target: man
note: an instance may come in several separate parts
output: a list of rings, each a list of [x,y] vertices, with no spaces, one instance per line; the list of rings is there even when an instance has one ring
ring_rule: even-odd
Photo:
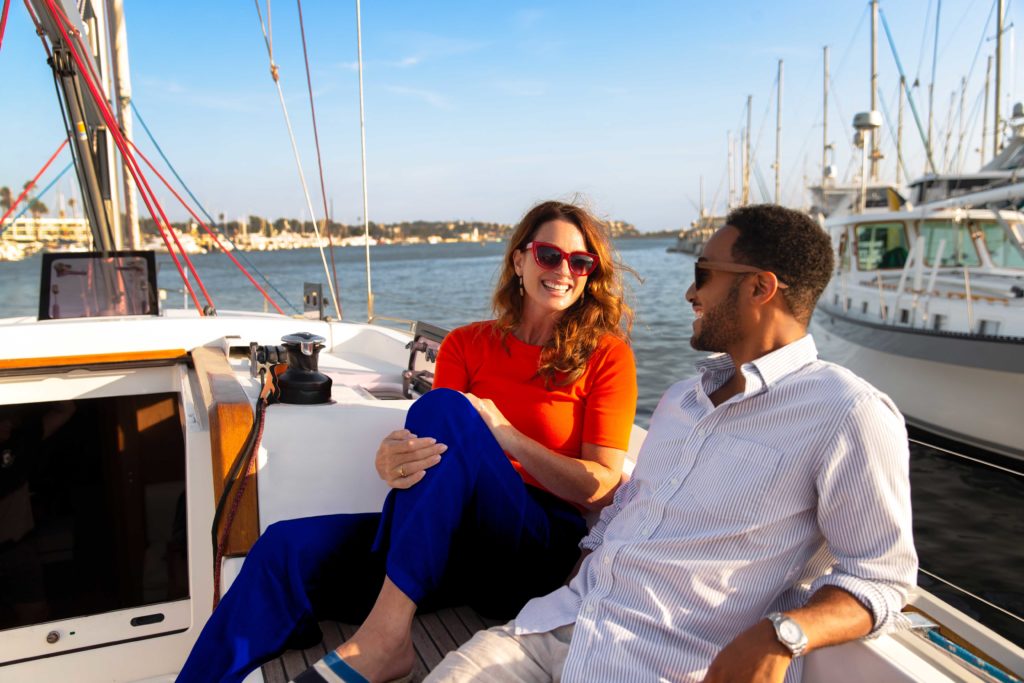
[[[768,681],[799,680],[801,656],[816,649],[883,632],[901,621],[899,611],[916,576],[917,562],[912,540],[906,432],[901,415],[887,397],[843,368],[818,360],[814,343],[806,330],[815,304],[833,272],[833,254],[828,236],[805,215],[770,204],[736,209],[707,243],[686,296],[696,313],[691,346],[718,353],[699,363],[700,375],[669,388],[656,409],[636,468],[580,546],[588,553],[569,585],[528,603],[513,622],[479,634],[443,661],[428,681]]]

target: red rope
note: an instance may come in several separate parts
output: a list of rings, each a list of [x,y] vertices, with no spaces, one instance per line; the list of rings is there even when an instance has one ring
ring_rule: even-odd
[[[0,48],[2,46],[7,20],[10,3],[10,0],[4,0],[4,6],[3,4],[2,14],[0,14]]]
[[[45,0],[48,9],[64,39],[89,91],[107,126],[113,140],[120,151],[128,169],[140,190],[140,194],[157,226],[187,290],[192,298],[200,315],[206,315],[167,238],[165,231],[169,232],[189,269],[193,274],[208,304],[212,309],[213,303],[198,273],[184,249],[159,203],[130,151],[104,95],[92,77],[91,68],[86,66],[82,57],[74,47],[65,25],[69,27],[75,36],[78,47],[84,54],[88,53],[83,44],[80,36],[63,12],[58,10],[53,0]]]
[[[287,315],[250,274],[244,266],[226,249],[217,236],[192,209],[151,162],[132,141],[128,141],[134,151],[147,165],[171,193],[214,241],[218,247],[223,251],[271,305],[282,315]]]
[[[68,143],[68,139],[64,139],[57,149],[33,178],[29,182],[18,196],[12,203],[10,207],[4,215],[0,219],[0,226],[12,214],[20,203],[30,192],[34,187],[38,180],[45,172]]]
[[[301,4],[301,0],[297,0],[299,24],[304,57],[306,74],[312,119],[312,124],[318,163],[318,167],[324,214],[324,224],[328,239],[331,264],[331,275],[334,281],[334,292],[339,293],[335,260],[333,240],[330,232],[329,217],[326,195],[324,173],[318,135],[318,130],[306,42]],[[340,308],[340,301],[335,301],[340,309],[336,311],[339,319],[343,317]],[[315,221],[315,216],[311,218]]]

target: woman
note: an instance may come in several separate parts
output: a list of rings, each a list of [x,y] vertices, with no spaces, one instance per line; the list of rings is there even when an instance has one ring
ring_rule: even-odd
[[[318,680],[317,667],[346,672],[344,680],[386,681],[408,674],[415,663],[410,631],[416,609],[468,603],[489,616],[508,617],[530,598],[560,586],[578,558],[578,542],[586,530],[581,512],[598,509],[610,500],[619,481],[636,405],[635,363],[626,341],[632,318],[603,225],[581,207],[553,201],[537,205],[526,214],[513,233],[493,300],[498,319],[455,329],[441,344],[433,390],[411,406],[404,429],[388,435],[375,458],[379,475],[393,487],[380,514],[336,515],[279,522],[269,527],[249,553],[241,573],[207,623],[178,681],[240,681],[251,669],[288,647],[308,647],[320,640],[317,618],[363,622],[354,636],[297,680]]]

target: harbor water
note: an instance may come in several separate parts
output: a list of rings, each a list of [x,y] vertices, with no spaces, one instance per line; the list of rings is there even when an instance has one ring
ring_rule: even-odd
[[[955,457],[930,446],[911,443],[911,472],[915,535],[923,571],[918,581],[924,586],[1018,644],[1024,643],[1024,623],[1000,610],[1024,616],[1024,587],[1020,578],[1024,559],[1024,506],[1024,476]],[[433,245],[395,245],[371,247],[375,315],[430,322],[448,328],[491,317],[489,300],[504,248],[501,244],[458,243]],[[621,261],[636,271],[640,279],[625,275],[636,316],[632,340],[638,366],[639,395],[637,421],[645,428],[662,393],[673,383],[692,374],[694,361],[703,356],[688,346],[693,314],[683,295],[692,278],[692,256],[665,252],[674,239],[621,239],[617,244]],[[328,304],[331,300],[318,250],[303,250],[235,254],[245,263],[253,264],[272,284],[271,294],[289,314],[301,309],[303,282],[322,283]],[[264,310],[263,299],[223,254],[191,256],[218,309]],[[0,317],[36,314],[41,260],[38,256],[19,262],[0,262]],[[335,250],[342,313],[345,319],[364,322],[368,316],[364,249],[349,247]],[[159,286],[168,292],[163,307],[180,309],[185,303],[181,281],[169,258],[160,256]],[[989,606],[932,577],[937,576],[995,606]],[[928,436],[915,433],[915,437],[930,443]],[[1020,462],[1009,467],[1021,471]]]

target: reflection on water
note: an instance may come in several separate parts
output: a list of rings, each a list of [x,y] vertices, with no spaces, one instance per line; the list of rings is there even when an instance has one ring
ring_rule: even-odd
[[[923,567],[1018,614],[1024,614],[1024,593],[1019,578],[1024,558],[1024,515],[1020,514],[1024,491],[1020,477],[996,473],[982,466],[954,460],[921,447],[914,447],[911,465],[915,533]],[[448,244],[375,247],[371,249],[376,314],[423,320],[448,328],[490,317],[489,299],[499,268],[504,247],[500,244]],[[692,257],[664,251],[674,240],[619,240],[620,257],[644,278],[642,283],[627,277],[637,315],[632,342],[638,363],[639,396],[637,421],[646,427],[660,396],[672,383],[693,374],[693,362],[704,354],[692,350],[688,343],[693,315],[683,296],[692,276]],[[326,283],[317,249],[265,253],[255,252],[244,255],[295,305],[300,305],[303,281]],[[219,309],[261,309],[262,299],[223,254],[211,254],[192,257]],[[39,257],[16,263],[0,263],[0,317],[36,314],[40,263]],[[363,248],[335,249],[344,318],[357,321],[366,319],[366,285]],[[1024,642],[1024,630],[1018,622],[968,600],[922,575],[920,583],[1017,642]],[[165,307],[182,308],[181,282],[169,258],[160,258],[159,285],[170,291]],[[295,310],[281,302],[287,312]]]

